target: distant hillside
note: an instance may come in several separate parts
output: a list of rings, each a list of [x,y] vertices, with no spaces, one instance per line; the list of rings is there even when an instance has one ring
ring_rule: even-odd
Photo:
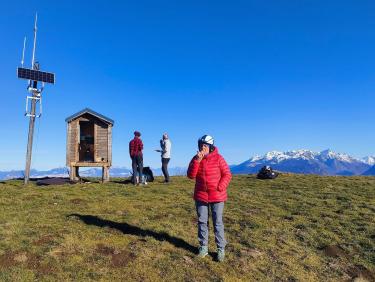
[[[375,165],[373,166],[362,174],[363,175],[367,176],[374,175],[375,177]]]
[[[53,177],[64,177],[68,176],[68,169],[64,167],[60,168],[56,168],[46,171],[41,171],[33,169],[30,172],[31,177],[39,178],[40,177],[48,177],[46,176]],[[24,177],[24,171],[22,170],[12,170],[10,171],[0,171],[0,180],[5,180],[9,179],[22,178]]]
[[[69,177],[69,170],[65,166],[61,168],[55,168],[50,170],[44,171],[35,170],[35,169],[31,170],[31,177],[35,178],[50,177]],[[22,178],[24,177],[24,170],[13,170],[11,171],[0,171],[0,180],[5,180],[9,179]],[[110,177],[129,177],[133,170],[123,167],[112,167],[110,170]],[[80,176],[85,177],[101,177],[102,173],[101,168],[92,168],[90,169],[80,169]],[[170,176],[182,175],[186,175],[186,168],[180,167],[173,167],[169,169]],[[163,174],[160,168],[156,169],[152,169],[155,176],[159,176]]]

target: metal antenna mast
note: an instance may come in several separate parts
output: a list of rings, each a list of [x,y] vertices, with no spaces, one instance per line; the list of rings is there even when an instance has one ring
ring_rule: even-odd
[[[27,148],[26,159],[25,175],[24,180],[24,185],[28,184],[30,176],[31,160],[32,155],[33,137],[34,133],[35,121],[36,104],[37,100],[35,99],[41,93],[38,93],[37,85],[38,81],[30,81],[30,84],[32,83],[32,89],[36,89],[35,90],[31,90],[32,95],[31,104],[31,113],[29,123],[29,128]],[[35,17],[34,32],[34,40],[31,67],[34,70],[36,70],[35,59],[37,28],[37,13]],[[29,85],[29,89],[30,87],[31,85]]]
[[[24,183],[25,185],[29,183],[30,176],[30,172],[32,153],[33,139],[35,123],[35,118],[41,116],[41,94],[43,90],[44,82],[50,83],[54,84],[55,80],[55,75],[51,73],[43,72],[39,70],[40,67],[38,62],[35,61],[36,44],[37,32],[37,13],[35,17],[34,32],[34,38],[32,58],[31,65],[31,69],[23,68],[24,56],[24,50],[21,63],[22,67],[17,69],[18,78],[29,79],[28,90],[31,95],[26,97],[26,109],[25,116],[30,117],[26,158],[25,174]],[[42,82],[42,88],[38,89],[38,81]],[[39,114],[36,114],[37,104],[39,102]],[[28,105],[30,100],[31,104],[31,108],[28,112]],[[24,40],[24,48],[25,50],[26,37]]]

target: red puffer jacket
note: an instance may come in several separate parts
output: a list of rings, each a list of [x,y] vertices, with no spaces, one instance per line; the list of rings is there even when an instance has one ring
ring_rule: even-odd
[[[192,179],[196,179],[196,182],[194,194],[194,199],[200,201],[208,203],[217,202],[222,202],[227,200],[227,193],[226,191],[232,176],[229,168],[226,162],[222,156],[218,153],[218,149],[216,147],[215,150],[203,158],[200,162],[194,157],[191,161],[188,169],[187,176]]]

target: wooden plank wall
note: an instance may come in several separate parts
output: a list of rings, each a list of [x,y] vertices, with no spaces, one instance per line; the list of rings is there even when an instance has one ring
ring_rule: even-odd
[[[95,144],[96,152],[95,161],[100,162],[101,162],[103,157],[104,160],[102,161],[106,162],[108,161],[108,125],[98,120],[95,123]]]
[[[66,140],[66,166],[70,166],[70,160],[69,156],[70,148],[70,140],[69,142],[70,136],[70,123],[67,123]]]
[[[108,162],[111,167],[112,164],[112,125],[109,125],[108,128]]]
[[[66,156],[67,162],[67,166],[70,166],[71,161],[72,162],[76,162],[77,160],[77,145],[79,136],[78,135],[78,122],[79,121],[75,120],[69,123],[68,122],[67,137],[67,151]]]

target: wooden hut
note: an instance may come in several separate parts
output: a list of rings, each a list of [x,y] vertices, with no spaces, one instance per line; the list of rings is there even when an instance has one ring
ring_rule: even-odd
[[[66,164],[70,169],[70,180],[77,180],[79,177],[79,167],[102,167],[102,181],[109,181],[109,169],[112,164],[112,128],[114,124],[114,121],[88,108],[87,108],[65,119],[67,126],[67,141]]]

